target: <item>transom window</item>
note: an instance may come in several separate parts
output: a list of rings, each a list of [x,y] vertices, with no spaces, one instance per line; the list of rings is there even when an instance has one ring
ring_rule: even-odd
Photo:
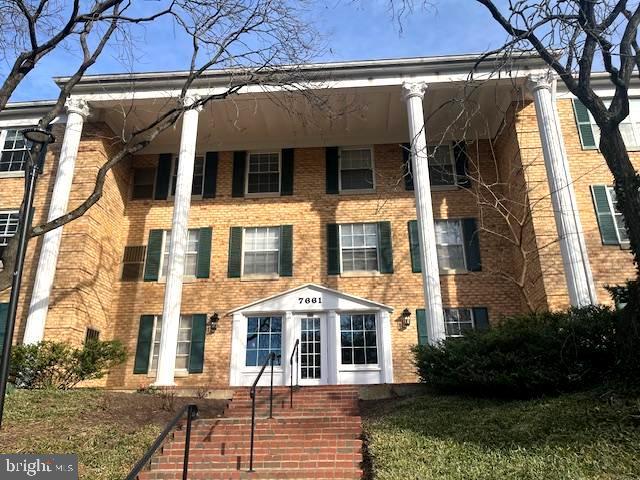
[[[194,162],[194,167],[192,189],[192,196],[201,196],[203,192],[205,170],[204,163],[204,157],[200,156],[196,156]],[[178,162],[179,157],[175,156],[173,162],[173,170],[171,186],[171,195],[175,196],[177,178]]]
[[[0,156],[0,172],[13,172],[24,171],[27,158],[29,153],[30,143],[26,141],[18,129],[8,129],[0,132],[0,145],[2,145],[2,152]]]
[[[372,149],[368,148],[343,148],[340,152],[340,191],[359,190],[373,190],[375,186],[374,183],[374,174],[372,153]]]
[[[192,315],[180,315],[177,345],[175,366],[176,370],[187,370],[189,365],[189,360],[191,347],[192,325]],[[150,366],[150,370],[157,370],[162,328],[162,316],[154,316],[154,324]]]
[[[0,211],[0,256],[2,255],[4,248],[8,245],[9,239],[15,235],[18,229],[19,221],[19,211]]]
[[[185,261],[184,276],[196,276],[197,266],[197,259],[199,244],[199,229],[193,229],[188,231],[188,237],[185,255]],[[171,230],[164,231],[163,254],[161,264],[161,277],[166,278],[168,268],[171,237]]]
[[[456,337],[463,336],[466,331],[473,330],[475,326],[473,315],[473,310],[469,308],[445,308],[444,311],[446,335],[450,337]]]
[[[271,352],[277,354],[273,365],[281,365],[282,335],[282,317],[278,316],[265,316],[263,317],[248,317],[246,352],[246,366],[262,366]]]
[[[448,145],[440,145],[436,146],[430,146],[427,148],[430,180],[431,185],[436,186],[441,186],[456,185],[456,175],[455,162],[452,148]]]
[[[280,193],[280,152],[269,152],[267,153],[248,153],[247,183],[247,194]]]
[[[243,256],[243,275],[259,275],[278,274],[279,270],[279,259],[280,231],[280,227],[253,227],[244,229]]]
[[[378,363],[377,339],[376,318],[375,314],[341,314],[340,318],[341,336],[341,357],[343,365],[369,365]]]
[[[346,224],[340,225],[341,263],[343,272],[354,271],[378,271],[378,247],[377,224],[373,223],[360,223],[358,224]]]
[[[629,242],[628,232],[627,232],[622,212],[619,210],[617,198],[615,190],[612,186],[607,186],[607,196],[610,209],[613,217],[615,221],[616,229],[616,233],[618,238],[618,242],[621,243]]]
[[[435,220],[435,226],[436,238],[438,262],[440,270],[466,270],[465,262],[464,243],[462,224],[460,220]]]

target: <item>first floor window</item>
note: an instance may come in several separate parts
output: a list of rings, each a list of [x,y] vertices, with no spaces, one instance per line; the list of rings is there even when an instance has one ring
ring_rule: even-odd
[[[189,365],[189,359],[191,346],[192,324],[192,315],[181,315],[179,322],[179,329],[176,354],[175,368],[178,370],[187,370]],[[162,330],[162,316],[156,316],[154,320],[154,327],[153,331],[150,367],[151,370],[157,370],[160,346],[160,342]]]
[[[247,180],[247,194],[280,193],[280,152],[270,152],[268,153],[249,153],[248,157]]]
[[[185,259],[184,276],[196,276],[197,266],[197,260],[199,244],[199,229],[192,229],[188,231],[188,237],[185,254]],[[164,231],[164,242],[161,271],[161,277],[166,278],[168,269],[171,237],[171,230]]]
[[[439,269],[444,271],[457,270],[466,270],[465,262],[464,241],[462,225],[461,220],[436,220],[435,225],[437,252]]]
[[[430,179],[430,184],[434,186],[443,186],[456,185],[456,174],[453,150],[449,145],[439,145],[437,146],[429,146],[427,150],[428,154],[428,160]]]
[[[85,344],[91,342],[95,342],[99,341],[99,338],[100,334],[99,330],[91,328],[87,328],[85,338]]]
[[[343,148],[340,152],[340,188],[342,191],[357,190],[370,190],[374,189],[374,175],[372,153],[371,148],[351,148],[347,149]]]
[[[0,172],[9,172],[24,171],[25,167],[25,163],[29,154],[30,144],[24,138],[18,129],[8,129],[0,132],[0,145],[2,145],[2,149],[0,157]]]
[[[341,314],[340,318],[341,338],[341,357],[343,365],[366,365],[378,363],[377,337],[376,318],[375,314]]]
[[[378,271],[378,249],[377,224],[373,223],[360,223],[358,224],[344,224],[340,225],[340,241],[343,272],[356,271]]]
[[[279,270],[280,227],[253,227],[244,229],[243,254],[243,275],[261,275],[278,274]]]
[[[445,308],[444,311],[446,335],[450,337],[456,337],[464,335],[465,331],[474,330],[474,321],[473,310],[469,308]]]
[[[260,317],[248,317],[246,352],[246,366],[262,366],[267,359],[270,353],[275,353],[274,365],[281,365],[282,335],[282,317],[278,316],[262,316]]]
[[[19,211],[0,211],[0,256],[2,255],[4,248],[8,245],[9,239],[15,235],[18,229],[19,221]]]
[[[201,196],[203,192],[205,170],[204,161],[204,157],[200,156],[196,156],[194,162],[194,168],[192,186],[192,196]],[[173,171],[171,187],[171,195],[175,197],[179,157],[175,157],[173,164]]]
[[[617,198],[615,190],[612,186],[607,186],[607,192],[608,200],[611,212],[615,222],[616,229],[616,233],[618,238],[618,242],[621,243],[629,242],[628,232],[627,232],[622,212],[619,210]]]

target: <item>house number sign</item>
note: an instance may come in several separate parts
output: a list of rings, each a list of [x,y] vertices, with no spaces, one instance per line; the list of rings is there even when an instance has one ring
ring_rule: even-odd
[[[321,304],[322,302],[322,297],[298,297],[299,304]]]

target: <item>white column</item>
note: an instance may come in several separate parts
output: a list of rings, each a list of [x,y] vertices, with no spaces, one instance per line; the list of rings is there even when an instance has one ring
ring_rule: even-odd
[[[330,385],[334,385],[339,383],[338,368],[339,349],[341,344],[340,337],[340,323],[339,316],[335,310],[330,310],[327,314],[327,334],[326,338],[327,344],[327,383]]]
[[[582,229],[566,152],[555,102],[555,92],[556,80],[550,72],[546,74],[529,76],[527,84],[533,95],[538,125],[553,208],[571,306],[583,306],[597,303],[596,293]]]
[[[378,360],[382,366],[381,382],[388,384],[393,384],[393,370],[392,347],[392,338],[390,311],[382,310],[379,315],[380,323],[381,348],[382,358]]]
[[[407,105],[408,118],[411,147],[411,156],[413,179],[416,203],[417,221],[419,236],[420,254],[425,305],[427,316],[427,328],[429,344],[437,344],[445,338],[444,316],[437,256],[435,230],[428,164],[427,146],[423,108],[423,99],[427,86],[423,83],[403,83],[403,95]]]
[[[84,122],[90,112],[86,101],[78,99],[69,99],[66,104],[67,116],[67,121],[59,159],[57,172],[48,213],[48,222],[55,219],[66,213],[73,180],[74,170]],[[43,340],[51,290],[53,285],[63,229],[60,227],[54,230],[47,232],[44,236],[36,273],[33,291],[29,308],[23,343],[28,344],[38,343]]]
[[[169,250],[168,266],[165,289],[162,325],[156,380],[154,386],[174,386],[175,361],[181,308],[182,285],[185,263],[185,256],[188,234],[188,219],[191,200],[198,122],[200,107],[185,111],[183,118],[173,211],[171,240]],[[188,104],[192,103],[194,99],[190,97],[184,100]]]
[[[232,338],[231,347],[230,370],[230,386],[238,386],[242,384],[242,376],[241,374],[245,364],[246,346],[246,338],[247,330],[242,327],[247,325],[246,318],[240,313],[233,313],[232,318]]]

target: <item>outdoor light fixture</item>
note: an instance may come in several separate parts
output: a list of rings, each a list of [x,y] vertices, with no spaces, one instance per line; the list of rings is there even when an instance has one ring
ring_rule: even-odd
[[[55,142],[55,136],[50,131],[37,127],[25,129],[20,132],[23,136],[23,137],[34,145],[41,145],[41,154],[44,149],[44,154],[39,155],[37,166],[39,175],[43,172],[44,161],[48,144]]]
[[[218,314],[214,312],[214,313],[209,319],[209,334],[213,334],[217,329],[219,318]]]
[[[410,326],[410,321],[411,313],[409,309],[405,308],[402,312],[401,314],[403,327],[406,328]]]

